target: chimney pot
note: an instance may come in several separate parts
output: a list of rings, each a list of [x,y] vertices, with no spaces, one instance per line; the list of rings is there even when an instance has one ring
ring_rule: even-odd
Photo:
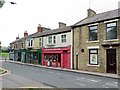
[[[39,24],[38,23],[37,32],[42,32],[43,31],[41,25]]]
[[[59,22],[59,28],[67,27],[66,26],[66,24],[62,22]]]
[[[20,39],[19,38],[19,34],[17,38],[16,36],[16,40]]]
[[[28,34],[26,30],[24,33],[24,37],[28,36]]]

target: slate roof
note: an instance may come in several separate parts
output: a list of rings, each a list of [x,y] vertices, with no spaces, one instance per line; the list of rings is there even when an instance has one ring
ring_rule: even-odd
[[[38,33],[32,37],[35,37],[33,38],[37,37],[50,35],[61,33],[67,32],[71,31],[71,26],[67,26],[67,27],[55,29],[46,31],[39,33]]]
[[[106,12],[98,14],[94,15],[96,16],[86,18],[80,21],[73,25],[73,27],[84,25],[93,23],[97,23],[97,22],[109,20],[114,19],[120,17],[120,9],[117,9],[113,10]]]
[[[17,40],[15,40],[9,44],[11,44],[17,42],[18,42],[25,39],[25,38],[26,37],[23,37]],[[33,34],[28,35],[26,38],[33,38],[31,37],[33,36],[37,33],[33,33]]]

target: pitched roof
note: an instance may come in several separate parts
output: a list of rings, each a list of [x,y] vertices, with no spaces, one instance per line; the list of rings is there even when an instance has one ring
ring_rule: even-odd
[[[56,34],[60,33],[67,32],[71,31],[71,26],[67,26],[67,27],[55,29],[42,32],[35,35],[32,37],[37,37],[50,35]]]
[[[96,16],[86,18],[80,21],[73,25],[73,27],[76,26],[86,25],[87,24],[94,23],[102,21],[104,21],[117,18],[120,17],[120,12],[119,14],[120,10],[120,9],[115,9],[117,10],[113,10],[106,12],[105,12],[98,14],[94,15]]]
[[[22,37],[22,38],[15,40],[9,44],[12,44],[16,42],[18,42],[25,39],[25,38],[26,37]],[[33,36],[37,33],[33,33],[33,34],[28,35],[26,38],[32,38],[32,36]]]

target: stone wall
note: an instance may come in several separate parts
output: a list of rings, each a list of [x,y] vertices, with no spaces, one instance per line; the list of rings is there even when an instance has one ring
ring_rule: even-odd
[[[75,64],[74,66],[76,67],[76,53],[80,54],[79,55],[79,65],[78,63],[79,68],[77,69],[85,71],[98,72],[106,73],[108,71],[106,70],[107,66],[106,49],[110,49],[110,47],[106,47],[108,48],[102,46],[102,44],[119,43],[120,43],[120,19],[118,22],[118,36],[119,42],[118,40],[112,41],[107,41],[106,38],[106,24],[107,23],[101,22],[97,24],[98,26],[98,40],[96,41],[89,41],[89,30],[88,25],[78,27],[74,28],[74,64]],[[90,47],[91,45],[92,47],[95,46],[99,47],[98,50],[98,65],[89,65],[89,51],[88,47]],[[116,57],[117,63],[117,73],[119,73],[120,71],[120,45],[119,47],[115,47],[117,53]],[[81,49],[85,50],[83,51],[85,52],[81,52]]]

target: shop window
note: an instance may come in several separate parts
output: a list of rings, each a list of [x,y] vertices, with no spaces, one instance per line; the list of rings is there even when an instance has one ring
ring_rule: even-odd
[[[48,62],[49,61],[50,62],[50,66],[53,66],[51,65],[56,64],[57,67],[59,67],[61,63],[61,55],[59,54],[45,54],[44,57],[44,62]]]
[[[94,26],[90,26],[89,29],[89,41],[96,41],[98,38],[98,30],[96,25]]]
[[[106,38],[107,40],[112,39],[117,39],[117,23],[115,22],[111,22],[113,23],[107,23],[107,27],[106,31],[107,29],[106,33],[107,35],[106,34],[107,37]]]
[[[66,42],[66,34],[62,35],[61,36],[61,42],[64,43]]]
[[[92,65],[98,65],[98,49],[90,49],[89,52],[89,64]]]

